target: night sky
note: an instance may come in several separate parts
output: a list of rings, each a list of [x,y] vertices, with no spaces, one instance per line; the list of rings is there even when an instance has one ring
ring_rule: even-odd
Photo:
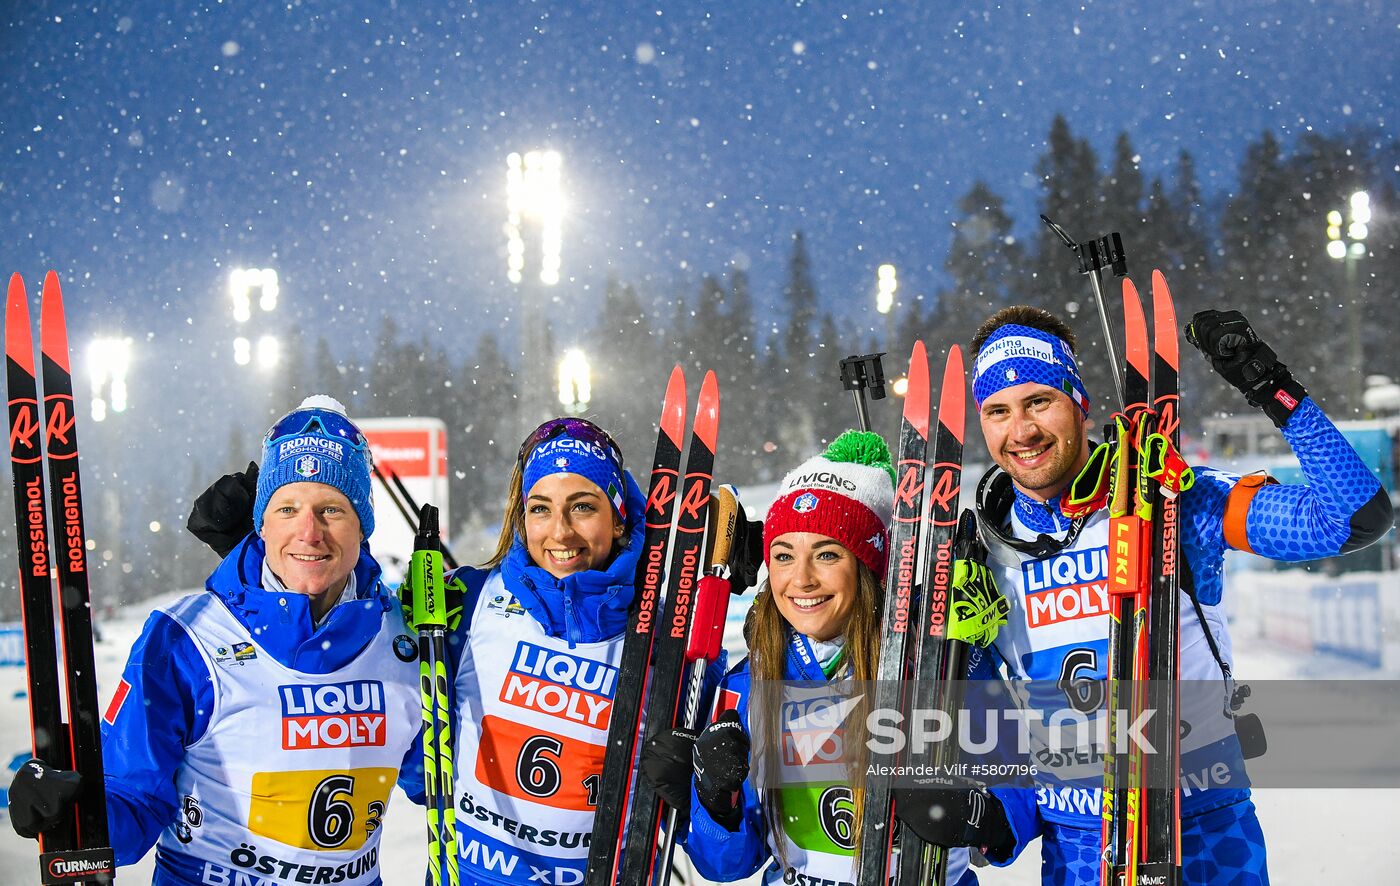
[[[36,291],[43,270],[56,266],[65,281],[75,339],[116,330],[139,340],[132,398],[225,398],[236,375],[228,352],[226,275],[236,265],[274,265],[282,275],[282,323],[369,350],[384,311],[408,327],[469,349],[483,329],[515,342],[503,234],[505,155],[541,146],[562,151],[567,202],[555,328],[586,328],[610,273],[655,295],[694,291],[700,274],[748,267],[760,305],[775,308],[794,229],[806,231],[824,304],[873,330],[874,267],[887,260],[899,266],[902,298],[938,291],[958,198],[980,177],[1007,198],[1021,236],[1029,236],[1041,186],[1032,172],[1057,111],[1106,158],[1119,131],[1131,134],[1147,178],[1169,174],[1179,150],[1192,151],[1207,195],[1228,193],[1245,144],[1272,129],[1287,147],[1302,132],[1367,128],[1391,138],[1399,3],[1269,2],[1131,4],[1014,2],[954,9],[951,4],[778,3],[641,5],[507,2],[476,5],[372,2],[203,3],[133,0],[122,4],[19,3],[0,19],[0,230],[4,271],[22,270]]]

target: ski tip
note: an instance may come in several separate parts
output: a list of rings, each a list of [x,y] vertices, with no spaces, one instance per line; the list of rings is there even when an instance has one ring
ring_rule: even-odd
[[[34,373],[33,342],[29,318],[27,295],[22,275],[17,272],[10,277],[7,294],[5,333],[6,355],[32,376]]]
[[[720,398],[717,380],[714,371],[709,370],[702,381],[693,431],[696,437],[713,452],[716,451]]]
[[[914,428],[926,439],[928,435],[930,413],[929,382],[929,374],[926,348],[922,340],[916,340],[911,356],[903,415],[904,421]]]
[[[666,390],[660,428],[679,450],[683,447],[683,438],[686,408],[686,393],[684,371],[678,363],[671,371]]]
[[[1179,369],[1178,339],[1174,303],[1164,275],[1158,270],[1154,269],[1152,276],[1152,288],[1154,339],[1154,348],[1158,356],[1175,370]]]
[[[966,387],[963,352],[960,346],[954,343],[950,348],[946,358],[939,404],[938,420],[942,426],[950,432],[959,443],[964,442],[966,415]]]
[[[1138,290],[1129,277],[1124,277],[1122,291],[1123,312],[1125,321],[1126,361],[1144,378],[1149,377],[1146,319]]]
[[[41,297],[41,326],[40,333],[42,354],[56,364],[65,372],[71,372],[67,335],[62,296],[58,275],[51,269],[45,276]]]

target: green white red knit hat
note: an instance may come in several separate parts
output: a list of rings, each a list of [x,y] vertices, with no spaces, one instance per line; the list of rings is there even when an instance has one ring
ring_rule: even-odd
[[[888,525],[892,515],[894,498],[894,475],[889,448],[877,433],[848,430],[835,439],[821,455],[811,458],[785,476],[779,486],[777,498],[770,507],[764,521],[764,544],[765,560],[774,539],[789,532],[810,532],[836,539],[883,580],[888,556]]]

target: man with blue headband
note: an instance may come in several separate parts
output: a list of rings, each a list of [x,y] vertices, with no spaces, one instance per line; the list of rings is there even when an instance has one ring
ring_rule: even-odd
[[[400,770],[415,778],[421,758],[417,649],[405,629],[398,600],[381,585],[380,570],[364,543],[374,530],[368,442],[337,401],[318,395],[279,420],[263,439],[261,465],[250,488],[252,533],[244,533],[207,580],[205,590],[154,610],[133,649],[102,724],[109,831],[118,866],[133,864],[157,846],[155,884],[316,883],[379,885],[379,825]],[[9,793],[12,824],[22,836],[32,837],[57,823],[70,806],[78,775],[31,761],[21,768]]]
[[[1063,498],[1091,459],[1089,432],[1093,402],[1077,371],[1074,334],[1062,320],[1041,309],[1019,306],[995,312],[975,333],[973,394],[992,467],[978,487],[978,530],[989,549],[987,566],[1012,608],[993,645],[1014,691],[1049,716],[1054,708],[1074,708],[1076,687],[1106,679],[1108,621],[1107,572],[1108,515],[1105,509],[1066,508]],[[1205,467],[1194,468],[1195,484],[1181,493],[1181,550],[1186,564],[1180,638],[1180,679],[1228,689],[1231,643],[1222,602],[1224,553],[1232,548],[1279,560],[1301,561],[1347,553],[1376,541],[1393,525],[1389,495],[1291,373],[1238,312],[1203,311],[1187,327],[1187,340],[1279,427],[1300,462],[1307,484],[1280,485],[1261,475],[1241,476]],[[1045,882],[1070,886],[1099,886],[1101,749],[1095,744],[1053,751],[1043,719],[1029,718],[1036,789],[953,787],[900,793],[899,817],[939,845],[1015,845],[1015,851],[989,860],[1005,865],[1039,836]],[[1233,715],[1223,713],[1219,694],[1212,694],[1207,713],[1182,714],[1191,727],[1182,738],[1181,845],[1184,884],[1268,884],[1263,835],[1254,808]],[[1005,816],[983,814],[987,803],[1002,805]],[[989,821],[1012,833],[985,834]]]

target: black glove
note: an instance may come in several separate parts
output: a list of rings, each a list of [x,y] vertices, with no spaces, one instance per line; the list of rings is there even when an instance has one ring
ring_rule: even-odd
[[[757,585],[759,572],[765,561],[765,553],[763,549],[763,521],[749,521],[741,501],[738,505],[738,517],[728,565],[730,570],[730,580],[735,593],[740,593]]]
[[[750,740],[744,730],[738,712],[730,708],[701,732],[694,745],[693,764],[697,797],[714,820],[731,832],[737,831],[742,820],[741,788],[749,773]]]
[[[1196,313],[1186,328],[1186,339],[1208,358],[1217,372],[1243,393],[1251,404],[1263,410],[1278,427],[1282,428],[1298,405],[1308,394],[1294,378],[1285,364],[1279,362],[1273,349],[1259,339],[1247,320],[1237,311],[1222,311],[1208,310]]]
[[[977,847],[991,862],[1007,861],[1015,847],[1015,839],[1001,802],[979,785],[959,778],[934,777],[920,779],[915,787],[895,787],[895,816],[925,842],[948,848],[968,846]]]
[[[61,822],[70,812],[80,789],[81,776],[78,772],[52,768],[36,759],[30,759],[21,765],[10,786],[8,802],[12,827],[20,837],[32,839]]]
[[[187,529],[200,540],[210,547],[222,558],[254,531],[253,509],[256,496],[258,465],[251,461],[245,470],[222,476],[209,487],[196,499],[187,523]]]
[[[699,734],[683,729],[672,729],[648,741],[641,756],[642,772],[658,795],[684,817],[689,815],[691,780],[693,776],[698,798],[714,820],[731,832],[737,831],[742,819],[740,790],[749,770],[749,741],[736,711],[728,710]]]
[[[642,773],[658,795],[683,818],[689,817],[691,779],[693,774],[693,753],[697,734],[694,730],[672,729],[653,738],[647,742],[641,755],[640,766]]]

